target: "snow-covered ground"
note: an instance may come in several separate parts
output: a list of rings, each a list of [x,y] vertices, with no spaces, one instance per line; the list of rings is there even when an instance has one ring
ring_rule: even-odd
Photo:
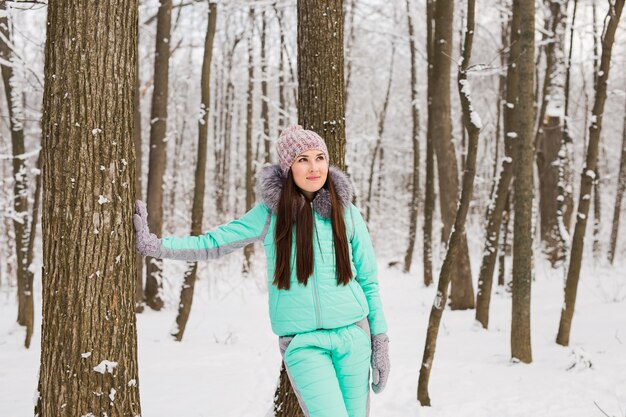
[[[532,335],[533,363],[529,365],[510,362],[510,294],[500,289],[492,298],[491,325],[487,332],[474,324],[474,311],[455,312],[445,310],[430,382],[431,407],[420,408],[416,400],[417,381],[430,307],[434,298],[434,287],[423,288],[420,274],[405,275],[395,269],[388,269],[380,262],[381,292],[390,329],[392,371],[386,391],[372,397],[372,417],[480,417],[551,416],[583,417],[604,416],[599,407],[611,417],[626,417],[626,272],[622,269],[583,269],[569,347],[563,348],[555,343],[563,294],[561,273],[540,267],[532,287]],[[174,306],[177,293],[177,279],[172,279],[165,289],[169,308],[159,313],[148,311],[138,316],[140,388],[143,415],[150,417],[182,416],[265,417],[271,408],[280,362],[276,337],[271,333],[266,308],[265,270],[260,264],[252,277],[241,278],[236,254],[215,265],[203,265],[190,320],[183,343],[173,342],[168,335],[175,316]],[[22,331],[14,323],[16,309],[12,294],[0,293],[0,417],[18,417],[32,415],[33,399],[37,381],[40,336],[38,316],[32,350],[22,348]],[[168,263],[166,276],[180,276],[180,264]]]

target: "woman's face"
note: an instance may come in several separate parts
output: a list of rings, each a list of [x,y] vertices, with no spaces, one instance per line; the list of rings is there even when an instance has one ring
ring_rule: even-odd
[[[314,193],[318,191],[326,182],[328,171],[328,162],[324,153],[320,150],[315,149],[301,153],[295,158],[291,168],[293,177],[296,184],[302,192],[309,200],[313,199]]]

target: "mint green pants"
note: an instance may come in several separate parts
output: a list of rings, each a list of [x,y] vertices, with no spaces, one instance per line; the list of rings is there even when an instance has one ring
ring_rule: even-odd
[[[367,318],[351,325],[334,329],[323,329],[279,338],[279,344],[288,375],[305,417],[365,417],[369,415],[369,386],[371,343]]]

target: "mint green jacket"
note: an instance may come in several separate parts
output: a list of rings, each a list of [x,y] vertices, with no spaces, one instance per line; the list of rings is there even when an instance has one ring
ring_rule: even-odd
[[[269,315],[273,332],[280,336],[296,334],[321,329],[331,329],[348,325],[368,317],[372,335],[387,332],[387,325],[383,312],[379,290],[376,259],[366,224],[358,209],[343,196],[346,229],[349,239],[349,251],[353,276],[348,285],[337,285],[329,199],[325,189],[319,190],[311,205],[314,215],[314,270],[306,286],[297,281],[295,265],[295,234],[293,241],[290,290],[278,289],[273,283],[276,259],[275,235],[276,215],[273,208],[277,203],[276,195],[269,192],[267,187],[279,172],[275,166],[265,168],[261,176],[261,193],[263,200],[241,217],[200,236],[162,238],[162,257],[192,261],[217,258],[256,241],[263,242],[267,260],[268,298]],[[332,167],[329,175],[337,184],[347,180],[342,172]]]

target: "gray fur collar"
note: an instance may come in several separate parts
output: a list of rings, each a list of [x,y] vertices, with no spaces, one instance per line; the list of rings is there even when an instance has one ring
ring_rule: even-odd
[[[279,165],[273,165],[262,168],[258,175],[257,184],[257,195],[260,195],[262,201],[275,213],[277,209],[283,185],[286,178]],[[332,180],[339,199],[344,208],[349,206],[352,200],[353,190],[351,183],[347,176],[338,168],[330,165],[328,177]],[[316,194],[313,200],[313,209],[322,217],[329,218],[331,213],[331,203],[329,193],[326,188],[321,188]],[[306,201],[302,196],[302,205]]]

